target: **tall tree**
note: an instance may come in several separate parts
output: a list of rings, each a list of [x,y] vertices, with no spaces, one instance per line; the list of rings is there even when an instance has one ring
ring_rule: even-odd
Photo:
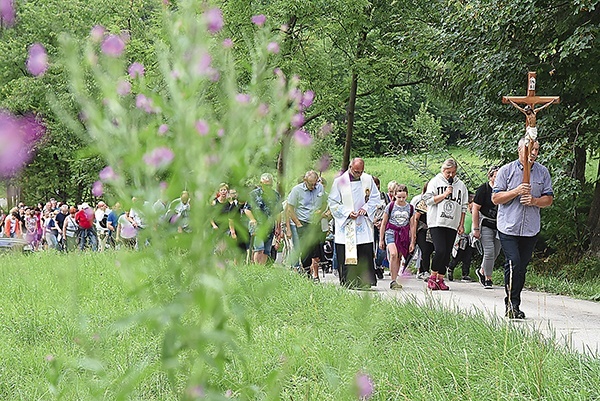
[[[500,102],[501,95],[524,95],[527,71],[536,71],[538,75],[538,91],[561,96],[562,104],[547,110],[539,122],[539,134],[543,148],[542,159],[554,167],[557,205],[549,214],[563,213],[557,220],[572,222],[566,240],[577,238],[577,243],[582,244],[598,236],[598,213],[600,198],[592,197],[589,213],[582,213],[578,199],[585,194],[589,185],[581,171],[587,156],[598,157],[600,120],[595,112],[600,105],[599,83],[600,77],[598,36],[600,20],[597,0],[555,2],[543,0],[539,1],[488,1],[444,2],[446,13],[431,26],[438,31],[436,48],[440,49],[440,59],[446,66],[447,73],[439,76],[436,86],[439,92],[461,104],[469,132],[469,144],[490,157],[508,159],[514,156],[514,143],[523,130],[522,116]],[[596,255],[600,252],[597,239],[591,242],[590,251]],[[596,174],[591,184],[599,185],[600,175]],[[556,224],[556,232],[565,231],[563,226]],[[584,230],[586,220],[591,231]]]

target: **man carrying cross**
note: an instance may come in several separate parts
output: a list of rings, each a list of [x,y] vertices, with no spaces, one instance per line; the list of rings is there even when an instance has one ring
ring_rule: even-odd
[[[537,139],[537,130],[535,126],[537,112],[558,100],[556,97],[544,98],[535,96],[535,73],[529,73],[529,96],[515,99],[519,102],[527,104],[528,111],[517,106],[514,97],[505,97],[502,101],[511,103],[524,112],[527,118],[526,135],[518,141],[518,159],[501,167],[498,171],[492,192],[492,202],[498,206],[497,221],[498,234],[505,256],[504,274],[506,317],[513,319],[525,319],[525,314],[520,309],[522,291],[525,281],[527,266],[531,260],[541,226],[540,210],[553,204],[553,191],[551,178],[548,169],[536,161],[539,151],[540,145]],[[541,108],[534,109],[535,104],[545,103]]]
[[[548,169],[535,161],[539,152],[539,142],[530,143],[530,139],[524,137],[519,140],[518,147],[519,159],[501,167],[497,174],[492,195],[492,202],[498,206],[497,223],[498,232],[505,258],[504,273],[506,316],[512,319],[524,319],[526,315],[520,310],[521,292],[524,286],[527,268],[532,256],[541,226],[540,209],[550,206],[553,201],[553,192],[551,179]],[[523,182],[524,166],[529,163],[531,167],[531,184]],[[531,146],[530,153],[526,156],[525,148],[529,142]]]

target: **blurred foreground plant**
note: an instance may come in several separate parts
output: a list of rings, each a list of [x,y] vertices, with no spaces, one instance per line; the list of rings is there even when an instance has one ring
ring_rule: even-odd
[[[185,399],[223,395],[223,389],[212,388],[211,375],[224,368],[228,353],[235,349],[234,336],[227,322],[236,315],[223,307],[225,294],[219,275],[224,274],[225,260],[214,252],[217,239],[209,221],[218,212],[210,206],[220,182],[227,182],[245,197],[253,181],[267,168],[274,169],[274,162],[282,147],[289,143],[293,152],[305,152],[312,141],[311,135],[301,129],[302,111],[311,105],[314,94],[298,90],[298,78],[287,79],[275,64],[279,46],[264,16],[254,16],[250,22],[256,35],[243,43],[235,43],[225,35],[222,11],[205,3],[183,0],[173,7],[165,3],[163,35],[156,43],[156,65],[148,66],[127,58],[128,32],[111,33],[101,26],[94,26],[84,46],[64,34],[61,38],[66,65],[70,73],[72,93],[81,107],[81,115],[71,121],[71,127],[81,129],[92,138],[92,145],[108,162],[93,188],[94,195],[110,194],[128,210],[133,207],[142,216],[144,228],[139,232],[139,242],[145,249],[138,254],[118,254],[124,276],[137,287],[135,296],[149,296],[157,306],[157,310],[143,311],[128,323],[149,325],[164,337],[161,366],[179,397]],[[186,190],[191,198],[189,232],[178,231],[172,219],[165,218],[165,205]],[[148,277],[130,277],[126,266],[131,263],[170,263],[172,278],[152,280]],[[236,46],[249,46],[250,60],[236,59]],[[302,160],[296,155],[290,160]]]

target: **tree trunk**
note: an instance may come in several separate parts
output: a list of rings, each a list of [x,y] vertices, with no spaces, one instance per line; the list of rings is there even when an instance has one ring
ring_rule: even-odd
[[[355,66],[352,76],[349,98],[347,108],[347,127],[342,166],[342,170],[344,171],[348,168],[350,161],[350,156],[352,140],[357,95],[358,81],[358,73]],[[358,61],[362,56],[364,52],[365,44],[367,37],[367,32],[365,29],[359,38],[355,62]]]
[[[578,180],[582,186],[585,182],[585,169],[587,156],[586,149],[580,146],[576,146],[574,150],[574,159],[573,174],[574,178]]]
[[[591,255],[600,258],[600,164],[599,162],[594,193],[591,204],[587,222],[590,232],[590,246],[589,251]]]
[[[354,120],[358,79],[358,73],[353,73],[351,82],[349,99],[347,109],[347,125],[346,136],[343,159],[342,170],[343,171],[347,170],[349,166],[350,160],[350,155],[353,131]]]
[[[285,194],[283,184],[285,180],[284,177],[286,172],[285,167],[287,152],[290,142],[290,138],[292,134],[290,130],[287,130],[284,134],[281,143],[281,148],[277,158],[278,184],[277,190],[281,195]],[[286,32],[288,33],[284,40],[284,44],[286,44],[293,41],[293,35],[289,34],[293,32],[296,25],[297,20],[297,16],[292,15],[289,20],[287,24],[288,28]]]
[[[11,180],[8,180],[6,189],[7,195],[7,201],[9,209],[18,205],[19,202],[22,201],[22,189],[17,180]]]

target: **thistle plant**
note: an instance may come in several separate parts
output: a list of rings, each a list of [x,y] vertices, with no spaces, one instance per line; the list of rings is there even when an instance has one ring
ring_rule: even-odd
[[[210,205],[220,182],[226,182],[244,196],[265,170],[274,170],[278,152],[287,144],[293,152],[307,152],[312,140],[310,134],[301,130],[303,110],[311,105],[314,94],[300,91],[298,78],[288,78],[277,68],[278,40],[265,16],[259,15],[248,21],[255,35],[238,44],[227,36],[221,10],[202,2],[182,1],[175,7],[165,3],[162,34],[155,44],[155,63],[149,66],[127,56],[128,32],[109,32],[102,26],[92,26],[88,40],[82,44],[63,34],[61,39],[65,62],[70,74],[71,91],[82,111],[70,124],[90,137],[91,146],[107,162],[92,189],[94,195],[121,202],[126,210],[133,208],[143,216],[144,228],[138,233],[142,252],[117,254],[119,267],[134,263],[168,263],[172,266],[168,289],[156,291],[162,285],[149,278],[131,277],[124,268],[124,277],[137,286],[136,293],[151,297],[159,309],[127,320],[131,324],[150,326],[164,338],[160,365],[179,397],[190,399],[224,392],[211,388],[210,373],[223,368],[229,352],[235,349],[234,334],[227,323],[236,316],[223,307],[225,294],[219,276],[228,273],[226,263],[214,250],[217,239],[209,223],[216,211]],[[178,231],[163,209],[153,207],[158,200],[167,203],[186,190],[191,198],[189,232]],[[105,376],[108,383],[107,371],[94,371],[94,378]]]

